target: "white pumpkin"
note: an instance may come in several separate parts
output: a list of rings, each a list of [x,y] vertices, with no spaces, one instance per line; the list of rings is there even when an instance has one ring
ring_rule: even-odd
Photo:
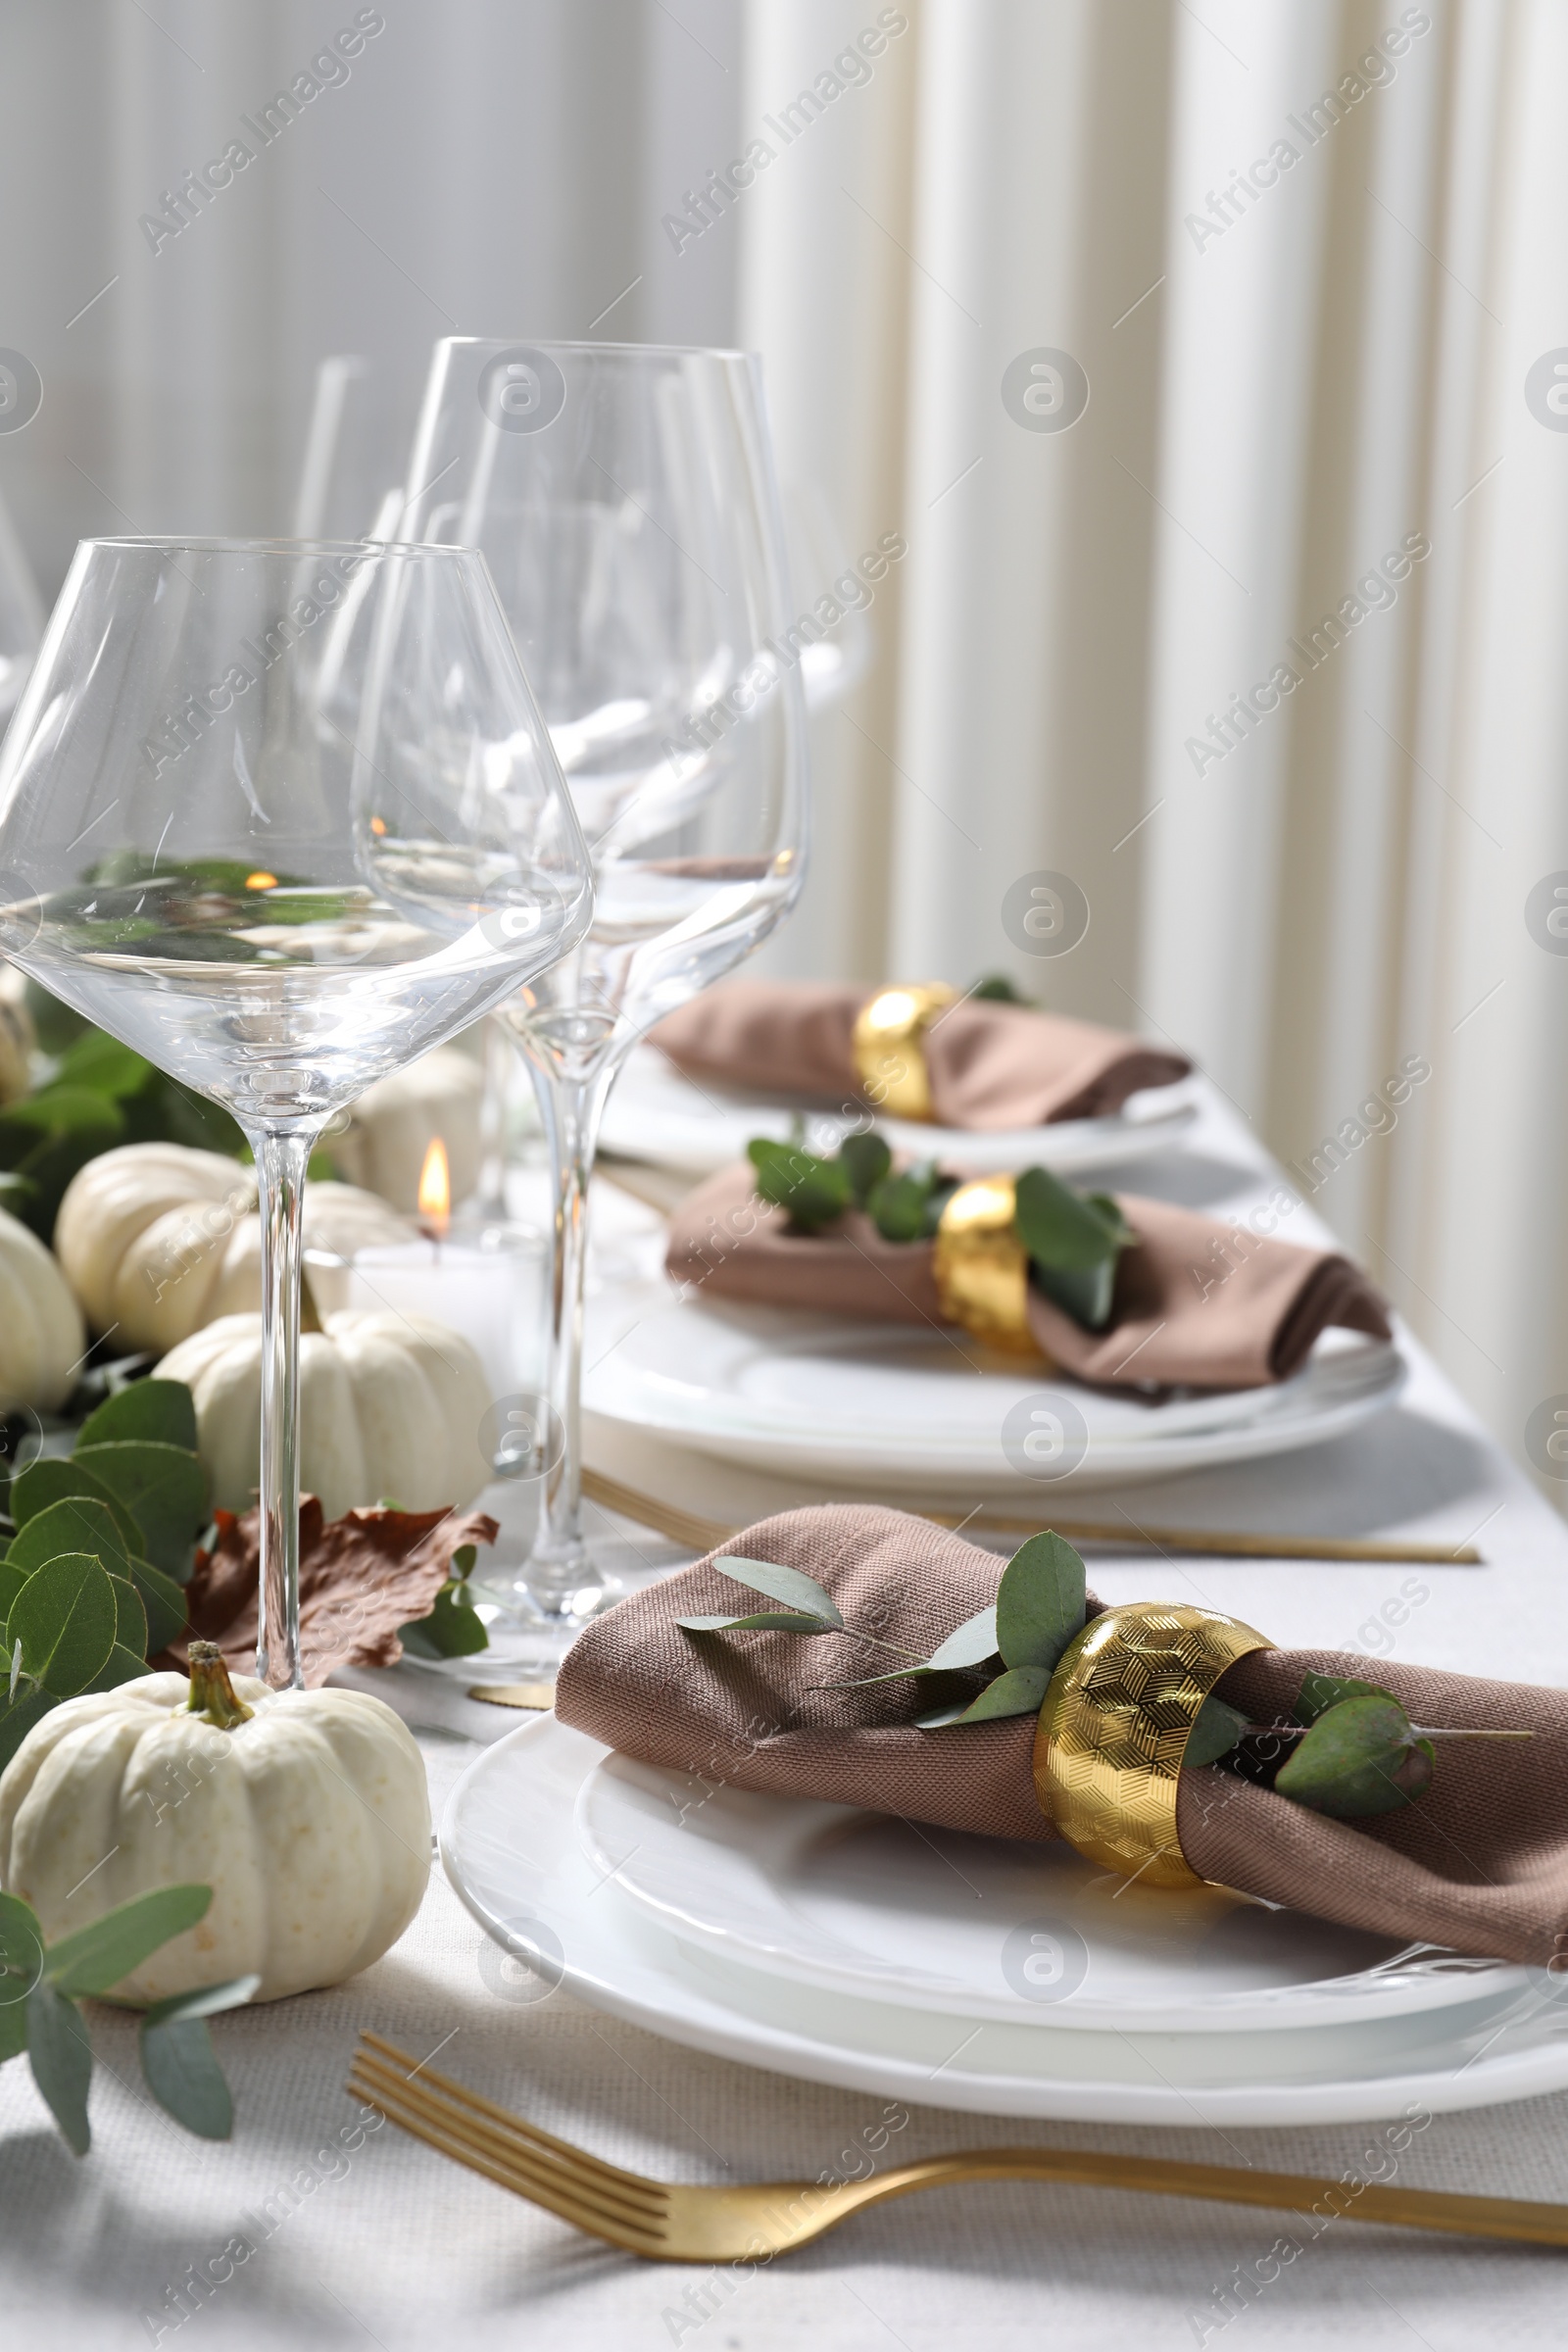
[[[9,1213],[0,1209],[0,1412],[27,1406],[39,1411],[57,1411],[71,1394],[87,1346],[81,1313],[55,1257],[29,1229]]]
[[[214,1898],[205,1919],[155,1952],[115,1989],[117,1997],[142,2004],[255,1971],[263,1980],[256,1998],[266,2000],[338,1983],[384,1954],[416,1914],[430,1868],[430,1819],[423,1758],[403,1721],[384,1703],[364,1693],[330,1689],[275,1691],[246,1676],[222,1685],[252,1712],[229,1729],[187,1707],[193,1685],[182,1673],[160,1673],[62,1703],[32,1729],[0,1778],[0,1885],[34,1907],[49,1942],[89,1924],[117,1904],[154,1888],[181,1883],[211,1884]]]
[[[454,1330],[423,1316],[346,1310],[326,1316],[322,1331],[301,1334],[299,1418],[302,1491],[318,1495],[328,1520],[390,1497],[410,1511],[466,1506],[495,1473],[481,1450],[481,1429],[492,1403],[490,1383],[471,1345]],[[223,1316],[180,1344],[158,1366],[158,1376],[186,1382],[195,1401],[199,1446],[215,1505],[242,1513],[251,1507],[260,1479],[261,1322],[259,1314]]]
[[[165,1142],[126,1145],[103,1153],[79,1170],[64,1194],[57,1219],[53,1246],[93,1331],[113,1331],[125,1348],[168,1348],[214,1318],[260,1308],[262,1237],[254,1170],[226,1156]],[[346,1255],[363,1247],[394,1246],[409,1241],[413,1227],[376,1197],[345,1184],[307,1183],[302,1217],[306,1248]]]
[[[453,1207],[476,1191],[480,1173],[483,1074],[481,1066],[463,1052],[439,1047],[413,1064],[376,1082],[348,1109],[346,1130],[323,1140],[337,1169],[345,1181],[374,1193],[410,1215],[418,1208],[418,1186],[428,1147],[439,1136],[447,1152]]]
[[[33,1023],[25,1000],[25,976],[14,966],[0,962],[0,1105],[16,1102],[30,1092],[32,1077],[31,1058],[36,1040]]]

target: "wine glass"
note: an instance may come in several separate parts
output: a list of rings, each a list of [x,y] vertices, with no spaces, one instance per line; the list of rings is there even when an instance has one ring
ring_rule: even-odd
[[[20,697],[42,634],[43,614],[31,572],[6,504],[0,499],[0,725],[9,716]]]
[[[264,1233],[260,1677],[275,1687],[298,1685],[300,1197],[312,1143],[334,1113],[372,1082],[477,1018],[579,941],[591,912],[591,861],[481,556],[460,549],[327,542],[104,539],[80,543],[0,757],[0,949],[77,1010],[233,1114],[255,1149]]]
[[[448,337],[437,344],[411,465],[403,536],[476,546],[485,553],[594,855],[596,914],[573,956],[523,987],[503,1010],[532,1066],[554,1160],[557,1225],[547,1475],[527,1573],[499,1631],[560,1643],[616,1589],[603,1557],[596,1562],[582,1533],[580,1405],[586,1193],[602,1109],[619,1064],[647,1028],[751,953],[794,906],[803,878],[808,794],[801,631],[792,629],[784,541],[757,357],[733,352],[580,343],[527,344]]]

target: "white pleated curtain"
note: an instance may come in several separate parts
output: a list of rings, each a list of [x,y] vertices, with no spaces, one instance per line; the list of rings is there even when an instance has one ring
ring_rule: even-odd
[[[1568,439],[1528,370],[1568,339],[1559,191],[1568,19],[1558,0],[1250,6],[1243,0],[915,0],[866,81],[817,82],[877,12],[840,0],[752,0],[745,123],[814,87],[823,103],[739,204],[741,333],[765,353],[784,469],[823,477],[853,553],[894,525],[909,547],[873,609],[879,659],[857,697],[816,724],[818,842],[806,908],[770,954],[777,969],[968,980],[1001,968],[1056,1007],[1178,1039],[1241,1106],[1516,1455],[1533,1411],[1567,1385],[1561,1082],[1567,965],[1526,901],[1567,858]],[[1093,910],[1083,943],[1056,960],[1022,956],[1002,921],[1008,884],[1039,869],[1071,875]],[[1003,405],[1003,372],[1018,355],[1054,348],[1087,371],[1089,406],[1069,430],[1029,429]]]

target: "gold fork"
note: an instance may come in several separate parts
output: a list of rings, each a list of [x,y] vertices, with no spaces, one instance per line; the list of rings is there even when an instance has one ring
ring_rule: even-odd
[[[1370,2222],[1561,2246],[1568,2245],[1568,2206],[1369,2183],[1360,2186],[1298,2176],[1080,2150],[996,2148],[923,2159],[842,2184],[794,2181],[706,2186],[665,2183],[606,2163],[433,2070],[366,2029],[347,2088],[413,2136],[588,2233],[648,2259],[700,2263],[759,2261],[808,2243],[859,2210],[926,2187],[1007,2179],[1074,2182]]]

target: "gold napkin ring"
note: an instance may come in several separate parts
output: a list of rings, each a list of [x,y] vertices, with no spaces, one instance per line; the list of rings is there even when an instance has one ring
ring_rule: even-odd
[[[1014,1235],[1014,1179],[1009,1176],[988,1176],[960,1185],[945,1204],[933,1246],[933,1270],[944,1319],[963,1326],[981,1343],[1007,1353],[1039,1356],[1042,1352],[1030,1330],[1027,1311],[1029,1258]]]
[[[1190,1604],[1136,1603],[1108,1609],[1093,1620],[1066,1649],[1054,1674],[1038,1718],[1033,1756],[1035,1789],[1043,1812],[1085,1858],[1153,1887],[1190,1887],[1203,1883],[1182,1852],[1177,1830],[1177,1788],[1183,1754],[1202,1702],[1227,1669],[1243,1656],[1275,1646],[1252,1627],[1221,1613]]]
[[[922,1035],[934,1019],[956,1000],[956,992],[945,983],[891,985],[872,996],[858,1014],[853,1035],[853,1056],[859,1085],[872,1103],[892,1116],[928,1123],[934,1114]]]

